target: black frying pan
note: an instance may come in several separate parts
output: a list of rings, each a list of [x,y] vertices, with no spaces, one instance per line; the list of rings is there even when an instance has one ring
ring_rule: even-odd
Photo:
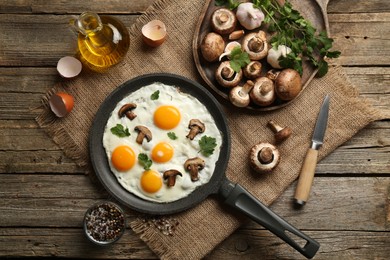
[[[117,88],[107,97],[98,110],[93,122],[89,138],[89,149],[92,166],[97,176],[105,188],[119,201],[125,205],[137,211],[149,214],[162,215],[176,213],[187,209],[201,202],[208,196],[212,194],[218,194],[223,199],[225,203],[240,211],[275,234],[305,256],[309,258],[313,257],[319,248],[319,243],[306,235],[288,223],[265,206],[241,186],[233,183],[228,180],[225,175],[230,153],[230,135],[228,125],[223,112],[219,104],[213,96],[202,86],[195,82],[180,76],[171,74],[162,73],[158,74],[149,74],[137,77],[128,81]],[[161,82],[165,84],[180,87],[181,91],[190,94],[195,97],[206,106],[216,122],[218,128],[223,134],[223,141],[219,158],[216,165],[215,170],[209,182],[199,187],[186,197],[176,201],[167,203],[158,203],[144,200],[134,195],[123,188],[111,172],[106,155],[105,150],[102,144],[103,134],[107,121],[118,102],[131,93],[144,86],[154,83],[155,82]],[[306,241],[304,247],[300,246],[289,232],[297,236]]]

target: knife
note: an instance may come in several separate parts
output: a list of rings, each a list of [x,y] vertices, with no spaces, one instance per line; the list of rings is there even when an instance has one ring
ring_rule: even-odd
[[[318,152],[319,148],[323,145],[323,142],[327,125],[329,110],[329,103],[330,97],[328,93],[324,99],[317,119],[314,131],[312,138],[311,146],[307,151],[299,177],[299,178],[295,193],[294,200],[297,205],[304,206],[309,197],[310,191],[313,182],[315,170],[317,163]]]

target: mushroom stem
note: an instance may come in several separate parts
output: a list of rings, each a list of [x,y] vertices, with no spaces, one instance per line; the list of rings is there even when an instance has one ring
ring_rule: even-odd
[[[174,169],[170,170],[168,170],[163,173],[163,178],[167,180],[167,186],[169,187],[173,187],[175,185],[176,181],[176,177],[178,176],[182,176],[182,173]]]
[[[275,121],[270,120],[268,123],[269,126],[274,133],[276,133],[282,130],[283,128],[274,122]]]
[[[242,97],[244,97],[248,95],[248,94],[252,89],[254,85],[254,82],[250,80],[247,80],[247,81],[244,85],[239,92],[239,95]]]
[[[221,74],[224,79],[228,80],[232,80],[234,77],[234,70],[228,67],[224,67],[222,70]]]
[[[248,46],[250,50],[255,52],[259,52],[264,49],[264,42],[257,36],[255,37],[254,37],[249,41]]]
[[[225,13],[221,13],[216,17],[218,21],[218,22],[222,24],[227,22],[229,18],[227,14]]]
[[[271,148],[269,147],[263,147],[258,154],[258,159],[262,164],[266,164],[270,163],[273,159],[273,152]]]

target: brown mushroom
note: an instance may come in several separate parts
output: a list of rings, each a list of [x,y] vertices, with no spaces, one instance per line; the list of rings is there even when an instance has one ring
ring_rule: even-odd
[[[266,36],[265,32],[260,30],[259,32],[255,32],[247,34],[243,39],[242,46],[243,50],[248,53],[250,59],[253,60],[259,60],[267,56],[268,50],[268,44],[266,40]]]
[[[230,88],[234,87],[238,85],[242,78],[243,74],[242,70],[241,70],[237,73],[231,68],[230,61],[225,61],[220,64],[215,73],[215,77],[217,81],[221,86],[225,87]]]
[[[127,103],[120,108],[118,112],[118,115],[120,118],[126,115],[126,117],[132,120],[138,116],[132,111],[138,106],[136,104],[132,103]]]
[[[205,163],[204,160],[198,157],[193,158],[187,159],[185,163],[184,164],[184,168],[188,171],[190,172],[191,179],[192,181],[196,181],[200,179],[199,178],[198,173],[205,167]]]
[[[245,66],[243,72],[245,76],[246,77],[250,79],[255,79],[259,77],[260,77],[262,68],[262,64],[258,61],[252,61],[247,65]]]
[[[291,134],[292,133],[292,129],[290,127],[286,126],[287,127],[282,127],[277,124],[273,121],[272,120],[268,122],[268,125],[275,134],[274,135],[274,136],[276,143],[279,143],[283,141],[288,138]]]
[[[274,82],[268,78],[266,77],[260,77],[255,83],[250,95],[251,100],[256,104],[260,106],[267,106],[272,104],[276,98],[274,86]]]
[[[182,176],[182,173],[180,171],[173,169],[172,169],[164,172],[163,175],[164,180],[167,180],[167,186],[169,187],[173,187],[175,185],[176,181],[176,177],[178,176]]]
[[[136,139],[136,142],[141,145],[145,137],[148,143],[149,142],[152,140],[152,134],[150,130],[146,127],[141,125],[139,125],[135,127],[134,130],[138,131],[138,135]]]
[[[226,8],[220,8],[216,10],[212,13],[211,20],[211,26],[213,30],[214,31],[220,34],[225,35],[223,34],[228,34],[234,31],[237,21],[235,14],[230,10]]]
[[[219,57],[224,51],[225,47],[225,43],[221,35],[218,34],[213,32],[209,32],[204,38],[201,44],[201,52],[203,57],[206,61],[211,62],[217,61]]]
[[[278,75],[275,80],[275,87],[276,93],[280,100],[287,101],[294,99],[299,94],[302,89],[301,77],[299,73],[295,70],[291,69],[283,69]]]
[[[191,140],[193,140],[196,135],[205,131],[205,126],[203,122],[202,122],[198,119],[191,119],[189,123],[188,127],[190,130],[189,134],[186,137],[190,139]]]
[[[280,154],[276,147],[273,145],[269,143],[260,143],[254,146],[253,146],[250,152],[250,165],[256,172],[261,173],[268,173],[272,171],[278,164],[280,160]]]
[[[245,107],[249,105],[250,101],[250,97],[249,93],[253,87],[254,85],[254,83],[250,80],[249,80],[243,85],[245,86],[237,86],[232,89],[229,93],[229,99],[234,106],[241,107]]]

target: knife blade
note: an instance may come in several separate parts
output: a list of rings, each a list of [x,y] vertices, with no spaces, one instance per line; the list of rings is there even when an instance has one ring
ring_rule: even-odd
[[[329,111],[329,105],[330,97],[328,93],[324,99],[319,112],[315,126],[314,131],[312,136],[311,145],[306,154],[300,173],[299,178],[294,197],[294,200],[296,204],[301,206],[305,205],[306,201],[308,200],[312,184],[313,184],[315,170],[317,163],[318,155],[318,151],[323,144],[325,134],[327,126]]]

